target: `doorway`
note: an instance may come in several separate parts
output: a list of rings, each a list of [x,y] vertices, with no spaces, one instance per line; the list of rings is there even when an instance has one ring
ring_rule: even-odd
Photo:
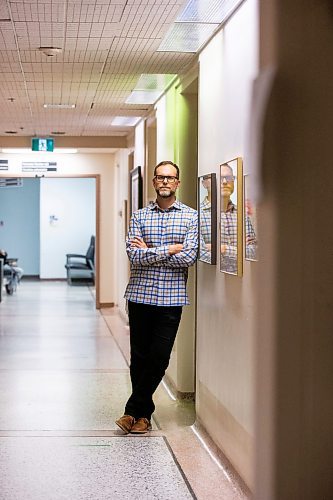
[[[96,239],[95,258],[95,287],[96,295],[95,302],[96,308],[100,308],[100,287],[99,246],[100,180],[100,175],[92,175],[45,177],[27,177],[7,176],[0,174],[0,178],[21,179],[20,187],[3,189],[0,199],[0,246],[6,249],[9,254],[19,258],[20,266],[25,270],[25,276],[35,277],[48,280],[65,279],[66,275],[65,265],[66,253],[72,253],[85,254],[88,247],[91,235],[95,235]]]

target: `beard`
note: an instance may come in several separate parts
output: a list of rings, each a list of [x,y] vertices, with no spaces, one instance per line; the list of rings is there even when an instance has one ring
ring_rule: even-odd
[[[176,192],[168,188],[160,188],[155,190],[160,197],[164,198],[168,198],[174,195],[175,193]]]

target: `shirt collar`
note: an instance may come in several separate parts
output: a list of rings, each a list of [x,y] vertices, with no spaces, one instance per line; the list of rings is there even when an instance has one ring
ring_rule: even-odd
[[[211,203],[206,196],[203,201],[201,203],[201,208],[204,210],[211,209]]]
[[[232,201],[229,201],[226,211],[227,212],[231,212],[236,211],[236,207],[233,203]]]
[[[150,202],[148,206],[151,210],[159,210],[163,211],[168,210],[172,210],[176,209],[177,210],[181,210],[181,202],[176,199],[174,203],[167,209],[161,209],[157,203],[156,199],[154,202]]]

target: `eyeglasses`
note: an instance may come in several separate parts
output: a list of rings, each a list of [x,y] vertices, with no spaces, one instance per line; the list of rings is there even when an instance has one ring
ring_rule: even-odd
[[[221,181],[223,184],[224,179],[227,183],[232,182],[235,180],[235,176],[229,175],[225,176],[221,176]]]
[[[155,180],[158,182],[162,183],[166,179],[168,183],[172,184],[176,182],[179,179],[175,176],[171,176],[155,175]]]

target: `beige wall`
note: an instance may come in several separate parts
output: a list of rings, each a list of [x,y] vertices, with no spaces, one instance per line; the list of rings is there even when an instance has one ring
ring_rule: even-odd
[[[145,174],[145,123],[143,119],[134,129],[133,139],[133,147],[126,149],[120,150],[116,153],[115,158],[116,170],[117,174],[116,181],[116,191],[115,195],[116,201],[117,223],[116,264],[116,304],[119,308],[120,312],[124,319],[127,319],[126,306],[126,302],[123,296],[128,282],[130,269],[125,247],[125,239],[129,222],[129,154],[134,152],[134,167],[141,166],[143,177]],[[127,212],[126,217],[124,211],[125,199],[127,203]]]
[[[114,278],[116,271],[116,254],[115,250],[116,232],[116,219],[115,184],[115,165],[114,154],[105,153],[101,154],[94,154],[90,153],[82,154],[61,154],[51,153],[52,161],[57,161],[57,173],[52,176],[84,175],[90,174],[94,175],[98,174],[101,176],[100,221],[100,268],[102,271],[100,274],[100,300],[101,304],[116,302],[116,282]],[[21,167],[22,161],[50,161],[49,156],[46,157],[41,153],[23,155],[19,154],[5,154],[1,153],[1,158],[8,158],[9,162],[9,166],[8,175],[22,175]],[[10,147],[15,147],[12,143]]]
[[[244,261],[244,276],[239,278],[219,272],[219,257],[215,267],[198,261],[197,272],[197,380],[196,407],[198,419],[232,463],[249,486],[253,487],[253,463],[252,446],[254,430],[253,418],[254,392],[253,376],[254,368],[253,349],[255,309],[254,305],[255,283],[254,276],[255,262]],[[258,58],[257,4],[255,0],[247,0],[199,56],[200,67],[199,80],[199,175],[215,171],[219,183],[219,164],[239,156],[243,157],[248,129],[251,86],[257,72]],[[244,174],[250,172],[244,158]]]
[[[116,174],[116,202],[117,206],[116,210],[117,216],[117,228],[116,251],[116,272],[115,276],[117,295],[116,304],[119,308],[121,315],[127,320],[126,307],[126,302],[124,298],[125,289],[128,282],[129,274],[129,263],[125,248],[125,241],[128,225],[129,196],[128,189],[129,177],[128,179],[129,163],[129,155],[132,151],[128,149],[126,150],[120,150],[115,154]]]

